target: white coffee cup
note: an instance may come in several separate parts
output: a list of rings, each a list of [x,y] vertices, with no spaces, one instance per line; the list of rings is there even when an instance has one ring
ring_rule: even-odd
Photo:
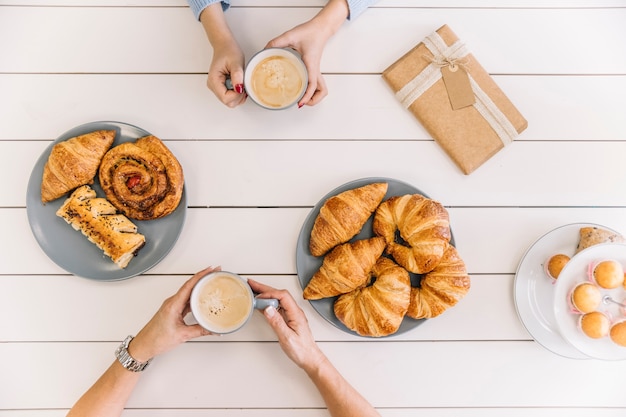
[[[190,307],[196,321],[204,328],[214,334],[225,334],[235,332],[246,324],[255,309],[264,309],[270,305],[278,309],[279,302],[275,299],[266,299],[256,298],[247,281],[235,273],[224,271],[214,271],[202,278],[193,288],[190,300]]]
[[[307,70],[300,56],[295,50],[288,48],[267,48],[256,53],[247,64],[244,74],[244,87],[247,94],[255,103],[267,109],[276,110],[286,109],[294,105],[303,97],[308,85],[308,75]]]

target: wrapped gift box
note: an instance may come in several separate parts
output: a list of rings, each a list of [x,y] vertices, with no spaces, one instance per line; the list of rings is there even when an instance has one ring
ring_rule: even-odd
[[[465,174],[471,173],[501,149],[512,142],[527,126],[527,122],[507,97],[450,28],[444,25],[386,69],[382,76],[394,92],[399,101],[416,117],[434,139]]]

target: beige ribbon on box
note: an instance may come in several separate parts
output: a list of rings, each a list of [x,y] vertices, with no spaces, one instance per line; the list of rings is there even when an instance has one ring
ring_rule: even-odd
[[[448,46],[436,31],[424,39],[423,43],[433,55],[431,62],[425,69],[410,81],[401,89],[396,92],[396,96],[403,106],[407,108],[442,77],[441,66],[463,66],[462,58],[469,54],[465,45],[460,40]],[[505,146],[512,142],[518,133],[511,123],[490,98],[468,72],[469,80],[476,99],[473,106],[483,117],[494,130]]]

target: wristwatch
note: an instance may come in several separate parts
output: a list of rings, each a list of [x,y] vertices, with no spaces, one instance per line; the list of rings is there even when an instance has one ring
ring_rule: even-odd
[[[133,372],[142,372],[149,365],[152,360],[152,358],[145,362],[140,362],[136,360],[129,354],[128,349],[130,343],[134,337],[130,335],[128,335],[116,350],[115,355],[118,360],[124,368]]]

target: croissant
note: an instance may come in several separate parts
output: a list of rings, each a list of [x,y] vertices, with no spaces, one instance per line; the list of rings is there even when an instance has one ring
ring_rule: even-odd
[[[99,171],[99,180],[106,197],[119,211],[131,218],[139,220],[150,220],[166,216],[177,208],[181,200],[184,184],[184,177],[181,165],[169,149],[164,145],[162,141],[154,136],[146,136],[138,139],[135,143],[128,142],[117,146],[107,152],[102,161]]]
[[[303,298],[312,300],[330,297],[349,292],[367,283],[371,270],[382,253],[385,246],[384,239],[378,237],[341,244],[326,255],[320,268],[312,277],[303,292]]]
[[[384,197],[388,187],[388,183],[373,183],[368,185],[345,191],[326,200],[320,209],[320,213],[315,220],[311,233],[309,248],[312,256],[321,256],[337,245],[348,241],[358,233]]]
[[[54,145],[43,169],[43,173],[41,189],[41,200],[45,203],[55,200],[81,185],[92,184],[103,156],[113,144],[116,134],[115,130],[99,130],[72,138]]]
[[[65,201],[56,214],[61,217],[76,230],[79,230],[108,256],[121,268],[125,268],[145,243],[145,236],[137,232],[137,226],[116,210],[105,198],[96,198],[96,192],[87,184],[76,189]]]
[[[455,304],[466,295],[470,287],[470,279],[463,261],[458,254],[457,250],[449,244],[440,262],[434,269],[422,278],[419,288],[412,287],[409,307],[407,313],[408,316],[416,319],[436,317]]]
[[[363,336],[381,337],[395,333],[400,326],[409,306],[411,287],[409,273],[389,258],[380,257],[374,267],[371,274],[375,280],[372,285],[356,289],[349,293],[339,296],[334,305],[335,316],[350,329]]]
[[[397,263],[411,272],[418,274],[426,273],[433,269],[440,261],[451,237],[448,212],[440,203],[418,194],[391,197],[380,205],[376,211],[373,222],[373,229],[376,235],[384,237],[387,245],[386,250],[394,259]],[[396,242],[396,229],[404,242],[400,243]]]

